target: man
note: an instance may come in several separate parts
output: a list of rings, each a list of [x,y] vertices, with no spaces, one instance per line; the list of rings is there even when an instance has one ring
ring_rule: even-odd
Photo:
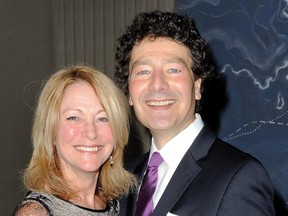
[[[273,200],[273,190],[269,176],[261,164],[253,157],[216,138],[202,120],[199,114],[195,113],[196,107],[201,98],[206,82],[217,75],[208,46],[199,33],[192,18],[174,13],[154,11],[154,12],[139,14],[123,35],[119,38],[116,56],[116,81],[123,90],[129,93],[129,103],[134,109],[136,116],[144,126],[148,128],[152,135],[152,140],[150,152],[131,163],[129,168],[140,178],[140,188],[139,193],[133,193],[123,202],[121,207],[122,215],[167,215],[242,216],[274,215]],[[158,152],[164,160],[158,167],[155,192],[151,196],[153,209],[148,213],[142,213],[142,192],[141,187],[146,189],[146,176],[150,167],[146,169],[154,152]]]

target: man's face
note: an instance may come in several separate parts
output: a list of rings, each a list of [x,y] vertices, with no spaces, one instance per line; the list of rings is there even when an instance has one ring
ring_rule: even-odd
[[[160,148],[167,142],[194,121],[195,117],[195,99],[199,100],[201,97],[200,88],[202,79],[194,80],[193,73],[191,70],[192,62],[191,55],[189,51],[185,46],[181,44],[166,38],[158,38],[154,40],[143,39],[140,43],[135,45],[131,54],[131,60],[129,66],[130,75],[129,80],[130,105],[133,106],[137,117],[143,125],[149,128],[154,138],[161,137],[158,146]]]

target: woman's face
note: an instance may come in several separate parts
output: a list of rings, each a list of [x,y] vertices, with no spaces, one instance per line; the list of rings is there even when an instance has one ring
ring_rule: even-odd
[[[56,141],[56,147],[60,162],[60,166],[64,176],[79,176],[80,173],[98,173],[100,167],[109,157],[113,150],[113,144],[114,142],[111,128],[106,113],[101,104],[93,88],[87,82],[79,81],[66,87],[61,104],[60,112],[59,129]]]

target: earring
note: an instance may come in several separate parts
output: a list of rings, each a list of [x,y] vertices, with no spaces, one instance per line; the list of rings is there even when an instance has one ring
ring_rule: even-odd
[[[111,155],[109,159],[110,159],[110,166],[113,166],[113,162],[114,164],[113,160],[113,156]]]

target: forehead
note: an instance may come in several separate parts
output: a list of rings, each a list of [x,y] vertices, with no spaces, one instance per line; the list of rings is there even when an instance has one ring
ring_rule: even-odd
[[[72,92],[78,92],[80,93],[84,91],[90,91],[92,90],[92,86],[87,82],[83,80],[76,80],[71,83],[70,83],[65,87],[64,91],[64,95],[67,94],[71,93]]]
[[[158,58],[166,58],[168,62],[170,60],[169,59],[174,61],[175,60],[181,60],[186,62],[187,63],[192,63],[192,58],[190,50],[183,44],[175,41],[169,38],[161,38],[163,37],[154,39],[148,38],[144,38],[143,40],[136,44],[134,46],[131,53],[131,58],[130,63],[134,64],[135,61],[153,61],[153,59]]]
[[[97,98],[98,101],[98,97],[95,90],[88,82],[80,80],[78,82],[78,80],[74,82],[67,85],[63,93],[62,99],[62,103],[66,101],[74,100],[78,100],[81,101],[81,99],[88,98],[93,98],[93,99]]]

